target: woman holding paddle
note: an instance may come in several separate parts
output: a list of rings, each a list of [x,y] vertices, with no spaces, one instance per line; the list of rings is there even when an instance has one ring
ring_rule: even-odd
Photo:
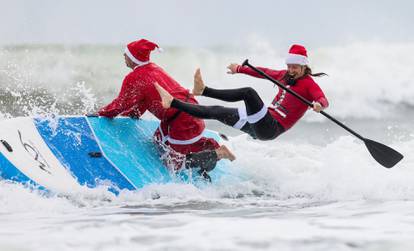
[[[278,93],[270,106],[266,107],[254,89],[249,87],[245,88],[225,90],[218,90],[205,86],[199,69],[195,72],[193,94],[206,96],[230,102],[244,101],[245,106],[240,108],[228,108],[220,106],[204,106],[186,103],[174,98],[159,85],[155,85],[162,99],[162,104],[165,108],[172,107],[199,118],[218,120],[225,124],[239,129],[260,140],[272,140],[293,126],[304,114],[309,107],[326,117],[364,142],[369,152],[376,161],[385,167],[391,168],[405,157],[397,151],[385,145],[362,136],[322,110],[328,106],[328,102],[323,92],[311,76],[322,76],[327,74],[321,73],[313,74],[308,65],[308,59],[306,49],[300,45],[293,45],[286,60],[287,70],[280,71],[263,68],[257,68],[249,64],[247,60],[242,65],[232,64],[228,66],[229,74],[244,73],[256,77],[268,79],[280,88]]]
[[[245,106],[237,108],[230,108],[219,106],[203,106],[195,104],[186,103],[174,98],[166,92],[159,85],[157,88],[162,98],[163,106],[167,108],[172,107],[185,112],[196,117],[206,119],[214,119],[247,133],[256,139],[263,140],[272,140],[292,127],[304,114],[309,107],[285,90],[280,89],[270,106],[266,107],[262,100],[254,89],[250,87],[237,89],[219,90],[205,86],[199,68],[195,73],[193,95],[201,95],[229,102],[244,101]],[[287,70],[273,70],[265,68],[258,68],[262,71],[274,79],[278,80],[286,87],[297,93],[313,103],[313,110],[319,112],[328,106],[328,102],[324,94],[318,84],[313,80],[312,76],[318,76],[327,75],[323,73],[312,74],[311,70],[308,65],[309,63],[305,47],[298,45],[292,45],[289,51],[288,57],[286,58]],[[246,66],[242,66],[235,64],[228,65],[229,74],[242,73],[256,77],[263,78],[263,76]]]

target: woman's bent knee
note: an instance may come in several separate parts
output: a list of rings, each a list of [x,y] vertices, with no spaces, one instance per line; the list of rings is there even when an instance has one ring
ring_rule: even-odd
[[[256,91],[256,90],[251,87],[247,87],[243,88],[243,89],[245,96],[245,97],[249,97],[258,96],[257,92]]]

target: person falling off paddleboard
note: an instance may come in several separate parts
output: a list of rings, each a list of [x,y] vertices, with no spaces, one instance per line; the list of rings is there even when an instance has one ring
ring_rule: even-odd
[[[221,159],[228,159],[232,161],[236,158],[225,145],[220,146],[213,138],[207,138],[202,136],[205,126],[204,121],[179,111],[174,108],[166,108],[162,107],[160,97],[154,85],[156,82],[171,94],[177,100],[181,100],[190,104],[197,104],[197,101],[191,93],[172,78],[160,67],[154,63],[150,62],[150,55],[159,45],[144,39],[129,43],[126,48],[124,55],[126,66],[133,70],[124,78],[119,95],[109,104],[99,110],[97,115],[107,117],[114,117],[118,115],[138,118],[148,110],[161,121],[159,128],[155,131],[154,138],[164,151],[167,150],[167,157],[163,159],[170,167],[172,163],[174,170],[181,169],[183,162],[186,168],[191,168],[200,167],[200,174],[209,179],[207,172],[212,170],[215,166],[217,161]]]
[[[214,89],[206,86],[201,75],[200,69],[197,69],[194,78],[194,82],[193,95],[200,95],[225,101],[230,102],[244,101],[244,106],[237,108],[231,108],[220,106],[204,106],[187,102],[177,99],[171,95],[160,85],[155,85],[162,99],[162,104],[164,108],[172,107],[196,117],[204,119],[214,119],[240,130],[259,140],[270,140],[274,139],[289,129],[304,115],[308,108],[308,106],[292,95],[281,89],[280,89],[269,107],[265,106],[262,100],[254,89],[250,87],[235,89]],[[318,84],[313,80],[312,76],[318,76],[327,75],[323,73],[312,74],[309,63],[306,48],[300,45],[292,45],[286,58],[287,70],[275,70],[259,67],[259,69],[308,100],[313,101],[313,110],[319,112],[328,106],[328,101]],[[242,73],[250,75],[254,77],[263,78],[260,74],[247,67],[236,64],[231,64],[228,66],[229,74]]]

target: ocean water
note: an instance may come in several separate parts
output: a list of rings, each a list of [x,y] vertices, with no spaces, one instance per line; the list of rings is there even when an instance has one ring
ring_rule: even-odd
[[[122,191],[118,197],[99,187],[89,194],[51,195],[0,179],[0,250],[339,250],[412,250],[414,246],[414,87],[413,58],[405,55],[414,49],[414,43],[357,42],[333,47],[309,48],[313,71],[324,71],[330,75],[317,80],[330,101],[329,113],[366,137],[387,144],[405,155],[404,159],[392,169],[386,169],[373,160],[363,143],[320,115],[310,111],[297,125],[275,141],[260,142],[216,122],[208,121],[208,127],[229,135],[229,141],[224,142],[237,154],[237,159],[229,167],[242,178],[226,177],[210,186],[198,188],[190,184],[150,185],[138,191]],[[124,65],[121,46],[85,45],[74,46],[60,45],[22,45],[0,47],[0,120],[16,117],[49,114],[71,115],[92,112],[113,99],[119,91],[123,77],[129,71]],[[226,75],[226,66],[232,62],[240,63],[247,58],[255,65],[279,69],[284,68],[285,48],[276,48],[266,42],[254,41],[249,48],[232,47],[190,48],[165,47],[163,53],[154,53],[153,59],[185,87],[191,88],[194,70],[200,66],[207,84],[219,88],[253,86],[266,102],[270,102],[277,90],[270,82],[241,75]],[[202,104],[225,104],[215,100],[200,98]]]

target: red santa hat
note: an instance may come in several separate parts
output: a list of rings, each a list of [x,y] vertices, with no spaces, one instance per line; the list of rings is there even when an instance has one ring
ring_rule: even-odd
[[[161,50],[158,45],[152,42],[145,39],[140,39],[140,40],[132,42],[127,45],[125,49],[125,54],[135,63],[139,65],[145,64],[149,62],[150,58],[150,54],[153,50],[157,48]]]
[[[307,65],[309,64],[309,60],[307,54],[307,52],[304,46],[295,44],[291,46],[289,50],[289,53],[286,59],[286,64],[292,64]]]

